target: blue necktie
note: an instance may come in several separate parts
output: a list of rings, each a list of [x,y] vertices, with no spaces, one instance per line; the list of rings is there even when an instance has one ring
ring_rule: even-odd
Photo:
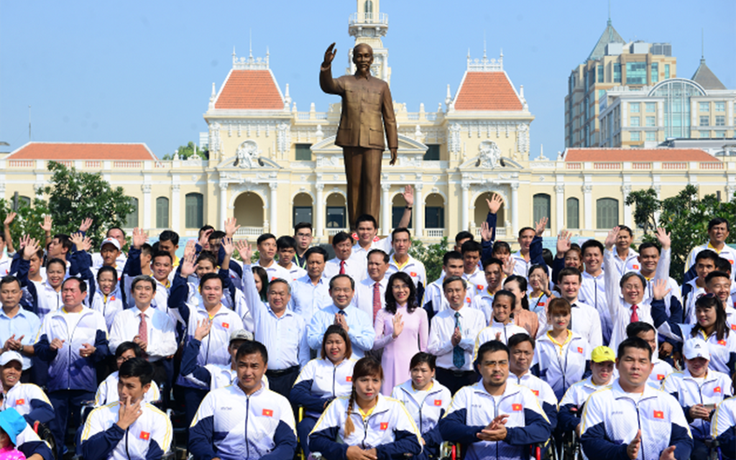
[[[464,350],[458,345],[453,347],[453,364],[456,368],[460,369],[464,366],[465,362]],[[460,316],[460,312],[455,312],[455,327],[459,329],[460,327],[460,322],[459,320]]]

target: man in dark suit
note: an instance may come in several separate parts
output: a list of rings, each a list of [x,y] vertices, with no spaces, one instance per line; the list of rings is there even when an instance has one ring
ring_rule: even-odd
[[[355,75],[346,75],[336,79],[332,78],[331,65],[336,53],[334,42],[327,50],[320,70],[320,85],[323,91],[330,94],[336,94],[342,96],[342,113],[335,144],[343,148],[343,152],[348,186],[347,200],[348,214],[351,229],[355,229],[355,221],[360,215],[369,214],[378,219],[380,212],[380,179],[382,154],[385,149],[384,138],[384,127],[391,156],[390,165],[394,165],[397,158],[398,140],[396,123],[389,86],[385,81],[371,76],[370,69],[373,62],[373,50],[368,44],[357,44],[353,51],[353,61],[357,68]]]

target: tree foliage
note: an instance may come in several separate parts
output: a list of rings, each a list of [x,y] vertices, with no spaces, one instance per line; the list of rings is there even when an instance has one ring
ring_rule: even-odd
[[[46,205],[53,220],[53,232],[71,234],[78,231],[80,223],[86,218],[91,218],[93,222],[87,233],[96,247],[104,238],[105,232],[112,226],[122,227],[126,216],[137,210],[132,204],[130,198],[126,196],[122,187],[113,188],[99,173],[95,174],[76,171],[75,167],[70,169],[59,163],[49,161],[48,168],[53,174],[49,185],[45,186],[41,190],[48,198]]]
[[[44,200],[36,197],[31,204],[21,202],[19,206],[15,208],[12,201],[0,199],[0,222],[4,221],[10,212],[16,212],[16,216],[11,226],[11,232],[13,247],[17,249],[19,245],[20,238],[26,234],[40,241],[43,246],[44,239],[44,232],[41,227],[45,217],[49,212],[47,204]]]
[[[654,232],[658,225],[671,232],[672,242],[672,258],[671,273],[676,280],[681,283],[685,268],[686,260],[690,250],[696,246],[708,241],[707,230],[708,222],[715,217],[724,217],[731,223],[736,213],[736,201],[721,202],[714,194],[699,198],[697,186],[688,185],[675,196],[661,201],[656,199],[656,192],[652,189],[639,192],[632,192],[625,203],[629,205],[633,204],[637,207],[634,216],[636,224],[645,231],[644,241],[657,241]],[[734,243],[735,239],[733,231],[726,243]]]
[[[448,238],[444,236],[440,243],[425,246],[419,239],[413,239],[409,254],[416,259],[422,262],[425,266],[427,278],[427,285],[439,278],[442,272],[443,258],[448,248]]]
[[[207,152],[198,148],[194,142],[190,141],[186,146],[180,146],[174,154],[166,154],[163,158],[163,160],[173,160],[176,154],[182,160],[188,159],[192,157],[204,159],[207,160]]]

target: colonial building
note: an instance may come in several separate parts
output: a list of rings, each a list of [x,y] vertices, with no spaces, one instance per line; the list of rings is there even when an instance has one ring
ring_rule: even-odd
[[[698,149],[665,149],[639,150],[571,148],[549,160],[542,155],[531,162],[529,137],[533,116],[521,86],[515,86],[503,66],[504,55],[492,60],[485,56],[467,60],[465,72],[454,93],[448,88],[444,103],[410,112],[400,101],[394,104],[399,130],[399,162],[389,167],[389,153],[383,154],[381,231],[385,235],[399,219],[405,205],[401,193],[406,184],[415,187],[415,203],[412,227],[416,236],[429,243],[468,229],[477,234],[487,212],[486,198],[497,192],[505,201],[498,220],[498,237],[513,241],[519,229],[545,216],[550,219],[549,236],[567,227],[579,235],[600,237],[618,222],[633,225],[632,210],[623,203],[630,191],[654,187],[662,199],[677,194],[686,184],[696,184],[703,195],[718,192],[731,197],[736,189],[736,157],[717,157]],[[141,226],[153,234],[170,227],[186,237],[193,237],[205,222],[221,227],[223,220],[234,215],[242,226],[239,236],[253,238],[264,232],[291,234],[294,225],[305,220],[313,224],[317,241],[323,242],[346,226],[346,187],[341,148],[333,144],[341,110],[337,101],[321,112],[313,104],[308,111],[299,111],[289,94],[288,85],[281,87],[269,66],[271,58],[237,57],[233,52],[233,65],[220,86],[214,84],[205,115],[209,160],[159,160],[142,144],[83,144],[29,143],[0,160],[0,197],[31,196],[50,177],[45,163],[52,159],[84,171],[100,173],[115,186],[122,186],[136,205],[136,211],[128,218],[127,227]],[[390,81],[389,52],[382,42],[388,31],[388,15],[380,13],[378,0],[357,0],[357,12],[349,17],[349,31],[357,43],[369,43],[375,49],[374,76]]]

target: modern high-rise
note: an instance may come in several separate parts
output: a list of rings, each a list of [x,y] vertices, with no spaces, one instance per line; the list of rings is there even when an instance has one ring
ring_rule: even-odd
[[[599,102],[608,90],[623,87],[635,89],[653,85],[663,80],[676,77],[676,58],[672,56],[672,44],[664,43],[626,42],[614,28],[609,18],[606,28],[586,60],[573,69],[568,80],[568,93],[565,99],[565,147],[597,147],[601,145],[599,114]]]

